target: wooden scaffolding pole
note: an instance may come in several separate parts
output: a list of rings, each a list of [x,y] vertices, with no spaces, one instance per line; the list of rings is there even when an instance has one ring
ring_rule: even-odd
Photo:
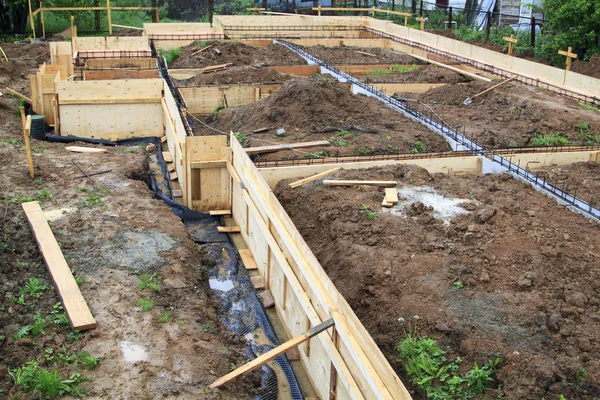
[[[39,0],[39,6],[41,22],[42,32],[42,37],[45,37],[46,35],[45,28],[44,11],[43,4],[42,0]]]
[[[111,15],[110,0],[106,0],[107,19],[108,29],[109,35],[112,35],[112,28]]]
[[[28,5],[30,24],[34,40],[36,37],[36,35],[34,23],[34,18],[32,10],[31,0],[28,0]]]

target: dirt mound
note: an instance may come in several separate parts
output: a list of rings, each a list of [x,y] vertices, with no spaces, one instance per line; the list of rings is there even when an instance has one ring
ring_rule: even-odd
[[[503,386],[501,391],[491,390],[488,397],[519,399],[542,398],[557,399],[561,393],[568,398],[597,398],[600,379],[600,363],[595,356],[600,349],[597,257],[600,240],[598,225],[570,211],[532,188],[505,175],[459,176],[429,173],[415,166],[395,166],[378,169],[341,171],[334,178],[392,180],[399,181],[400,203],[396,211],[403,215],[382,211],[383,190],[372,187],[325,187],[316,183],[289,190],[284,180],[278,184],[275,193],[336,286],[344,296],[396,370],[403,375],[395,347],[408,331],[440,340],[448,359],[462,358],[464,367],[471,368],[476,361],[480,366],[488,359],[501,358],[498,380]],[[453,202],[467,212],[444,221],[439,216],[449,209],[447,202]],[[577,372],[583,367],[588,375],[585,382],[577,381]],[[363,205],[378,213],[374,219],[367,218]],[[413,195],[420,190],[427,194],[418,201]]]
[[[422,102],[431,107],[449,124],[464,130],[466,135],[478,140],[479,144],[489,148],[498,148],[528,146],[533,145],[536,133],[540,135],[554,134],[558,132],[568,140],[569,144],[582,145],[596,144],[596,135],[600,134],[600,113],[582,109],[577,102],[551,92],[515,83],[509,83],[474,99],[472,104],[466,106],[462,103],[467,97],[471,97],[500,82],[490,82],[474,81],[468,84],[448,85],[430,90],[422,94],[407,94],[416,103]],[[582,134],[582,124],[588,124],[588,129]]]
[[[188,79],[179,81],[178,86],[189,86],[210,85],[233,84],[258,83],[279,83],[295,78],[287,74],[283,74],[268,68],[258,68],[250,66],[241,66],[239,67],[229,67],[225,70],[213,73],[196,75],[195,77]]]
[[[589,203],[590,203],[593,196],[594,200],[594,205],[596,208],[600,197],[600,164],[591,161],[589,162],[581,162],[568,165],[561,165],[548,167],[540,170],[535,171],[536,175],[544,178],[549,182],[562,189]]]
[[[331,65],[368,64],[397,64],[401,65],[410,64],[423,64],[422,62],[411,57],[389,49],[377,48],[367,48],[347,46],[328,47],[321,45],[306,47],[304,50],[315,57]]]
[[[374,83],[464,83],[472,81],[465,76],[449,70],[432,65],[426,65],[420,66],[414,65],[414,67],[409,67],[407,72],[396,72],[381,74],[373,74],[363,77],[362,80],[367,83],[373,84]]]
[[[133,29],[121,29],[119,30],[115,30],[111,36],[116,37],[126,37],[139,36],[143,36],[143,30]]]
[[[330,155],[377,154],[385,154],[393,152],[410,152],[414,143],[420,141],[426,150],[432,152],[449,151],[450,147],[442,137],[429,131],[420,124],[387,107],[375,98],[352,94],[348,86],[329,79],[322,78],[316,79],[311,78],[285,82],[279,91],[254,104],[220,111],[214,127],[225,132],[233,131],[248,134],[244,144],[248,146],[262,146],[270,143],[278,144],[311,141],[326,139],[332,141],[332,146],[313,149],[309,151],[280,152],[267,156],[271,158],[298,157],[302,158],[309,153],[325,151]],[[251,131],[265,127],[271,128],[267,133],[251,134]],[[280,137],[273,135],[278,128],[285,128],[286,134]],[[214,134],[214,132],[204,128],[198,134]]]
[[[266,47],[256,47],[238,42],[226,42],[216,41],[200,42],[196,41],[187,46],[181,48],[181,54],[170,66],[170,68],[195,68],[230,63],[236,66],[245,65],[257,66],[284,65],[302,65],[307,64],[302,58],[281,45],[273,44]],[[199,50],[208,46],[213,46],[201,52],[195,53]]]
[[[36,72],[39,65],[50,60],[49,46],[44,43],[30,44],[8,43],[0,43],[0,46],[4,51],[9,59],[9,63],[5,61],[4,56],[0,53],[0,87],[4,93],[4,87],[9,87],[26,95],[30,95],[30,88],[28,75]]]
[[[600,78],[600,54],[595,54],[591,56],[590,61],[575,61],[571,67],[571,71],[590,76],[596,78]]]

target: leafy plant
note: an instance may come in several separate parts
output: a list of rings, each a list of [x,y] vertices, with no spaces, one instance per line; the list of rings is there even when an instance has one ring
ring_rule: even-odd
[[[83,335],[80,331],[76,330],[73,331],[68,333],[67,337],[71,340],[73,340],[73,341],[82,339]]]
[[[327,156],[329,154],[325,151],[316,151],[318,152],[307,153],[305,156],[305,158],[310,159],[322,158]]]
[[[145,298],[139,300],[138,303],[142,309],[142,311],[146,312],[153,308],[153,304],[152,300]]]
[[[159,292],[161,289],[161,283],[162,279],[157,273],[150,274],[145,273],[140,276],[140,281],[138,284],[137,289],[142,292],[145,288],[149,288],[152,292]]]
[[[94,369],[98,364],[100,360],[99,358],[91,356],[88,352],[81,352],[78,357],[81,364],[82,368],[89,370]]]
[[[582,141],[590,145],[594,145],[600,143],[600,135],[596,135],[594,129],[590,127],[588,123],[581,123],[576,125],[576,127],[580,132],[577,139]]]
[[[458,282],[454,282],[454,286],[459,289],[463,288],[464,286],[462,282],[460,281],[456,281]]]
[[[588,376],[587,372],[584,368],[580,367],[576,372],[574,381],[569,383],[576,391],[579,391],[584,383],[586,382]]]
[[[597,107],[593,105],[587,103],[579,102],[579,105],[585,110],[591,111],[600,112],[600,108]]]
[[[44,285],[38,278],[34,277],[29,279],[28,283],[24,287],[20,289],[19,294],[28,294],[29,296],[39,298],[44,292],[44,291],[48,289],[48,286]]]
[[[384,70],[376,69],[370,73],[366,76],[378,76],[391,74],[396,73],[400,74],[413,72],[419,70],[420,66],[414,64],[410,65],[401,65],[395,64],[388,69]]]
[[[211,331],[214,327],[212,321],[209,321],[202,325],[204,326],[202,327],[204,332],[208,332]]]
[[[93,190],[94,193],[86,197],[82,204],[83,207],[92,208],[99,208],[103,207],[103,203],[102,199],[106,196],[108,192],[105,188],[98,187]]]
[[[29,336],[31,332],[31,326],[27,325],[19,329],[15,334],[15,340],[18,340]]]
[[[218,104],[215,108],[212,113],[212,120],[215,121],[217,120],[220,110],[224,109],[226,107],[222,104]],[[240,139],[240,143],[242,142]],[[234,134],[235,136],[235,133]],[[236,137],[237,139],[237,136]],[[239,138],[238,139],[239,141]]]
[[[49,322],[49,318],[47,317],[42,317],[40,313],[39,312],[35,314],[34,318],[34,322],[32,326],[31,327],[31,335],[32,337],[36,337],[40,335],[45,335],[45,329],[47,326]]]
[[[64,311],[62,304],[59,302],[53,306],[53,311],[51,311],[50,316],[52,324],[53,324],[66,327],[70,326],[70,323],[68,318]]]
[[[164,57],[167,64],[167,65],[171,65],[181,54],[181,48],[173,48],[175,49],[167,50],[160,50],[160,55]]]
[[[242,144],[247,140],[247,135],[241,132],[235,132],[233,133],[237,140]]]
[[[18,296],[20,297],[12,297],[11,300],[14,303],[20,305],[26,305],[26,303],[24,297],[24,293],[22,293]]]
[[[368,205],[363,204],[361,207],[361,212],[365,214],[366,215],[368,219],[372,220],[376,219],[378,213],[376,211],[372,211]]]
[[[411,145],[411,152],[415,154],[424,152],[425,148],[423,143],[419,141],[416,142]]]
[[[568,139],[559,132],[551,133],[542,133],[538,131],[534,134],[534,136],[530,143],[533,147],[544,147],[559,146],[568,145],[569,143]]]
[[[166,323],[171,321],[172,319],[172,313],[166,310],[160,314],[159,321],[162,323]]]

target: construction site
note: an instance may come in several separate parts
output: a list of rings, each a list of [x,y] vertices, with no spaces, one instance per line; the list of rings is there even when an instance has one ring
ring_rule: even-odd
[[[600,79],[368,16],[316,15],[264,13],[248,16],[215,16],[212,23],[147,23],[132,36],[83,37],[74,33],[70,40],[23,45],[1,44],[7,59],[0,62],[0,214],[2,221],[0,248],[0,398],[157,398],[354,399],[600,399],[600,237],[600,110]],[[53,371],[63,377],[54,393],[30,379]]]

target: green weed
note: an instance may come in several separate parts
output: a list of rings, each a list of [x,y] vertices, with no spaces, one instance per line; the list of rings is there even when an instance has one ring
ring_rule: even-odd
[[[160,50],[160,55],[164,57],[167,64],[168,65],[170,65],[180,56],[181,52],[181,48],[173,48],[175,49],[167,50]]]
[[[534,135],[534,136],[531,142],[531,146],[538,147],[547,147],[568,145],[569,143],[568,139],[559,132],[551,133],[547,133],[545,134],[538,131]]]
[[[31,326],[27,325],[19,329],[15,334],[15,341],[20,339],[28,337],[31,333]]]
[[[489,384],[494,381],[494,375],[500,359],[490,360],[481,367],[476,362],[472,369],[462,375],[459,371],[459,366],[463,361],[458,357],[453,362],[449,362],[435,340],[427,337],[418,337],[408,334],[406,338],[402,340],[396,348],[400,356],[399,360],[403,365],[408,377],[426,393],[427,398],[435,400],[450,399],[468,399],[485,392]]]
[[[234,371],[236,368],[237,370],[237,368],[236,364],[232,363],[231,363],[230,367],[230,371]]]
[[[81,352],[78,357],[79,361],[81,364],[82,368],[89,370],[94,369],[98,364],[100,360],[99,358],[91,356],[88,352]]]
[[[599,107],[587,103],[579,102],[579,105],[585,110],[591,111],[600,112],[600,108],[597,108]]]
[[[378,213],[376,211],[372,211],[368,205],[363,204],[360,211],[366,215],[368,219],[372,220],[376,219]]]
[[[202,325],[204,326],[202,327],[204,332],[210,332],[214,327],[214,326],[212,322],[213,321],[209,321]]]
[[[161,323],[167,323],[171,321],[172,320],[172,316],[171,312],[164,310],[160,315],[159,319]]]
[[[588,123],[581,123],[576,125],[576,127],[579,131],[579,136],[578,134],[577,139],[584,142],[589,145],[594,145],[600,143],[600,135],[596,135],[596,133],[594,129],[590,127]]]
[[[102,199],[107,195],[108,191],[103,188],[98,187],[93,190],[95,192],[86,197],[82,204],[83,207],[92,208],[100,208],[104,206]]]
[[[75,274],[74,276],[75,282],[76,282],[78,286],[80,286],[86,282],[85,277],[83,274]]]
[[[247,135],[241,132],[234,132],[234,135],[238,141],[242,144],[248,139]]]
[[[2,139],[2,142],[16,146],[23,146],[24,144],[21,140],[11,139]]]
[[[41,297],[44,291],[48,289],[48,286],[44,285],[38,278],[34,277],[29,279],[28,283],[24,287],[20,289],[19,294],[28,294],[29,296],[38,298]]]
[[[327,156],[329,154],[325,151],[316,151],[318,152],[307,153],[305,156],[305,158],[310,159],[322,158]]]
[[[375,148],[373,147],[369,148],[362,148],[358,149],[357,153],[360,155],[369,155],[374,153],[375,152]]]
[[[161,289],[161,284],[162,278],[158,274],[155,273],[151,274],[142,274],[140,277],[140,281],[138,284],[137,289],[142,292],[145,288],[149,288],[152,292],[159,292]]]
[[[464,286],[462,282],[460,281],[456,281],[458,282],[454,282],[454,286],[459,289],[463,288]]]
[[[69,339],[74,341],[79,340],[83,338],[83,334],[79,331],[77,330],[73,330],[75,331],[69,332],[69,334],[67,336]]]
[[[145,299],[141,299],[138,301],[138,305],[141,307],[142,311],[146,312],[152,309],[153,305],[153,302],[149,299],[143,298]]]
[[[425,150],[424,144],[422,142],[418,141],[411,145],[411,153],[417,154],[418,153],[423,153]]]
[[[587,371],[583,368],[579,368],[576,373],[574,381],[569,383],[576,391],[579,391],[584,383],[586,382],[588,376]]]
[[[44,183],[44,179],[43,178],[39,178],[35,180],[35,183],[39,185],[43,184]]]
[[[66,327],[70,326],[70,323],[68,318],[64,312],[64,309],[60,301],[53,306],[53,311],[51,311],[50,316],[52,324]]]
[[[24,293],[22,293],[17,297],[12,297],[11,300],[14,303],[20,305],[26,305],[26,302],[24,298]]]
[[[212,120],[215,121],[217,120],[220,110],[224,109],[226,107],[222,104],[218,104],[215,108],[212,113]],[[241,140],[240,143],[242,142]],[[235,133],[234,134],[235,136]],[[236,137],[237,139],[237,136]]]
[[[18,204],[19,205],[23,203],[35,201],[36,200],[35,198],[26,196],[27,197],[22,197],[14,198],[10,199],[10,202],[14,204]]]
[[[47,317],[42,317],[40,313],[36,313],[34,319],[34,323],[31,327],[31,332],[30,332],[32,337],[36,337],[40,335],[45,335],[45,329],[47,326],[49,322],[49,318]]]
[[[69,394],[76,397],[80,397],[83,393],[79,385],[86,380],[86,379],[76,372],[72,374],[69,378],[65,379],[55,370],[47,370],[40,367],[38,361],[30,361],[21,367],[13,368],[9,368],[8,371],[13,380],[13,385],[27,393],[35,392],[40,394],[40,398],[55,398]]]
[[[414,64],[410,65],[402,65],[395,64],[390,69],[384,70],[377,69],[366,76],[378,76],[391,74],[396,73],[400,74],[413,72],[419,70],[420,66]]]

